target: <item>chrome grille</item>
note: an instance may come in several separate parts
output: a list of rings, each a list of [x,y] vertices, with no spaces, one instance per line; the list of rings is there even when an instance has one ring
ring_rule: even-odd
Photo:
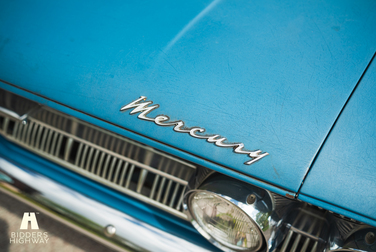
[[[25,110],[18,102],[14,103],[9,100],[21,98],[8,92],[7,98],[8,108],[0,108],[0,133],[10,140],[34,152],[63,166],[101,183],[165,210],[179,217],[187,218],[182,212],[181,205],[188,180],[196,168],[195,166],[128,139],[63,114],[46,107],[34,106],[29,112],[26,118],[15,111],[15,117],[10,104],[17,104]]]
[[[328,235],[327,233],[329,226],[325,218],[325,214],[319,213],[315,213],[312,209],[308,209],[302,208],[297,212],[293,212],[291,216],[295,216],[291,224],[286,224],[287,230],[287,234],[284,240],[281,245],[279,252],[316,252],[323,251],[326,241],[325,237]]]

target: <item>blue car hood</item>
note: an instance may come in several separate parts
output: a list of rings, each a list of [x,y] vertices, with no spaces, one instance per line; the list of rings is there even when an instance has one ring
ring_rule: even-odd
[[[290,191],[297,192],[312,161],[376,49],[376,34],[374,30],[376,19],[375,1],[313,1],[301,3],[281,1],[175,1],[141,1],[42,1],[34,2],[4,1],[0,2],[0,79],[78,110],[176,148]],[[220,148],[203,140],[173,131],[172,127],[161,127],[151,122],[141,120],[127,112],[120,112],[121,107],[141,97],[160,105],[148,116],[167,115],[173,120],[183,120],[186,127],[204,127],[207,134],[217,134],[227,138],[228,143],[244,143],[245,149],[258,150],[269,154],[251,166],[243,163],[251,159],[245,154],[235,154],[230,148]]]

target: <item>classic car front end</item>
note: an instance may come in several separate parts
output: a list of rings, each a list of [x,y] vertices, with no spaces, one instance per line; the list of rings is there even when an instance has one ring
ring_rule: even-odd
[[[372,1],[353,2],[315,1],[302,3],[213,0],[215,1],[111,2],[94,1],[89,3],[77,1],[59,2],[1,2],[0,7],[0,189],[113,248],[140,251],[360,251],[376,251],[376,161],[373,153],[376,147],[375,99],[376,67],[375,57],[376,47],[376,4]]]

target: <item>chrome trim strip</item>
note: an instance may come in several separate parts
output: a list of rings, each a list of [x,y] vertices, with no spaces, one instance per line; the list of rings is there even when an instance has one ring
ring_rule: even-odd
[[[9,179],[0,180],[0,190],[22,202],[30,205],[40,211],[76,230],[102,243],[107,246],[119,251],[136,251],[208,251],[200,247],[181,238],[153,227],[124,213],[112,208],[82,194],[67,187],[43,175],[22,167],[16,165],[0,156],[0,174]],[[109,238],[105,233],[105,228],[110,225],[116,227],[116,233]],[[32,196],[37,194],[37,198]]]
[[[8,109],[1,107],[0,108],[0,112],[13,118],[20,121],[25,120],[27,117],[27,115],[25,114],[21,116],[14,112]]]

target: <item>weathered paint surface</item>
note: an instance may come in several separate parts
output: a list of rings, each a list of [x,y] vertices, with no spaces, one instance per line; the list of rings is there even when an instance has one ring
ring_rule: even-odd
[[[356,219],[360,216],[362,221],[376,225],[376,158],[375,154],[376,146],[376,122],[375,118],[376,110],[376,62],[374,59],[365,75],[344,109],[325,143],[305,181],[301,191],[301,197],[310,202],[317,204],[316,200],[332,204],[337,207],[334,211]],[[349,210],[352,212],[344,212],[340,209]],[[373,222],[368,221],[366,217],[371,218]]]
[[[376,50],[376,3],[372,1],[309,1],[304,3],[272,1],[166,1],[157,2],[91,1],[66,1],[62,3],[54,1],[40,1],[36,3],[17,1],[0,2],[0,79],[54,100],[85,113],[128,129],[133,132],[205,160],[240,172],[279,188],[294,192],[299,188],[308,168],[343,106]],[[229,142],[241,142],[250,148],[262,150],[270,154],[251,166],[243,164],[250,159],[245,155],[238,155],[224,148],[220,148],[185,134],[177,134],[167,127],[161,127],[120,112],[118,108],[143,95],[160,105],[159,113],[169,115],[172,120],[183,120],[187,125],[203,127],[210,132],[226,137]],[[149,114],[154,118],[159,114],[155,111]],[[10,88],[5,84],[0,84],[4,88]],[[110,125],[101,125],[112,129]]]

